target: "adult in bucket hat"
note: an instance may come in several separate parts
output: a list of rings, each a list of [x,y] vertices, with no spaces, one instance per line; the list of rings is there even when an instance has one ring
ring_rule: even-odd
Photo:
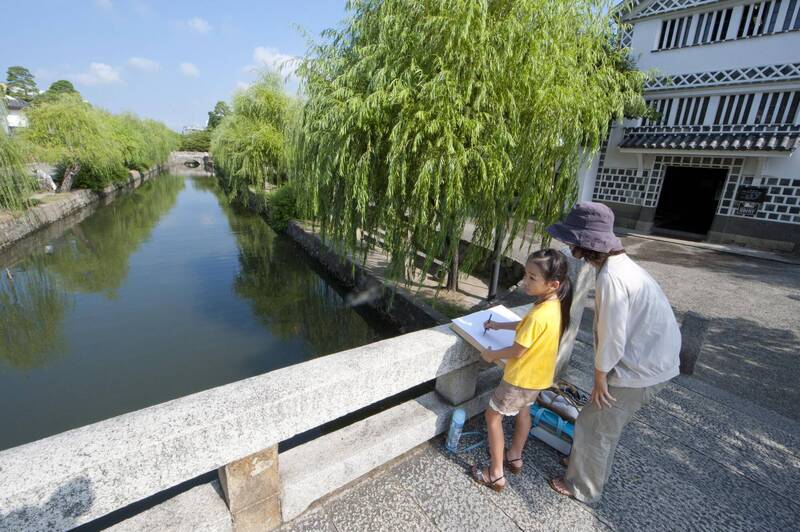
[[[596,502],[601,497],[604,486],[609,477],[615,450],[623,429],[637,411],[647,404],[679,371],[680,332],[670,305],[660,287],[650,275],[627,256],[620,241],[613,233],[614,214],[606,205],[592,202],[582,202],[576,204],[563,222],[548,226],[547,231],[553,237],[569,245],[575,257],[585,260],[597,269],[594,325],[595,373],[591,400],[581,411],[576,422],[574,440],[570,457],[562,462],[567,468],[565,477],[549,479],[550,487],[558,493],[588,503]]]
[[[606,204],[591,202],[579,202],[573,208],[562,223],[553,224],[547,228],[548,233],[556,239],[569,245],[601,253],[607,253],[623,249],[622,242],[613,234],[614,216],[613,212]]]

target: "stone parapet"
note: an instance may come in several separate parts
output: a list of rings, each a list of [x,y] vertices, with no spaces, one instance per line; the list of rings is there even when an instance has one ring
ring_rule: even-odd
[[[344,351],[157,405],[0,452],[0,530],[68,529],[93,520],[156,493],[269,448],[282,441],[428,381],[479,361],[478,352],[444,325]],[[514,309],[522,315],[528,307]]]

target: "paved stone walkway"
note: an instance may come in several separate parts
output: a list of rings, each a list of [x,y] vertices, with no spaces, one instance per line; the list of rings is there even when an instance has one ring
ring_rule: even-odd
[[[613,473],[601,502],[593,507],[555,495],[546,484],[547,477],[563,474],[556,452],[532,438],[526,448],[523,474],[510,477],[508,487],[499,494],[477,485],[469,477],[468,464],[486,461],[484,448],[455,457],[442,451],[442,438],[437,438],[319,502],[293,522],[287,523],[282,530],[348,531],[361,530],[697,530],[796,530],[800,517],[800,425],[693,377],[678,377],[627,427],[617,452]],[[590,386],[591,348],[579,342],[569,378],[584,388]],[[478,417],[470,422],[468,429],[483,431],[483,423]]]
[[[709,329],[703,349],[699,356],[694,377],[800,422],[800,290],[800,266],[756,258],[726,254],[694,247],[627,236],[622,240],[628,253],[659,282],[680,320],[686,311],[694,311],[709,320]],[[594,303],[591,299],[584,314],[583,330],[590,331]]]

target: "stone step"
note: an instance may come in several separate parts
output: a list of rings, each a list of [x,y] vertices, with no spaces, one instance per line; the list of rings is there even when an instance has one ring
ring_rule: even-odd
[[[294,448],[280,455],[279,466],[283,488],[282,499],[282,510],[284,522],[290,521],[299,515],[314,501],[334,491],[447,430],[450,420],[450,415],[454,407],[444,402],[436,392],[431,392],[416,399],[405,403]],[[479,379],[476,397],[462,404],[469,418],[485,410],[489,396],[502,375],[500,368],[489,368]]]
[[[214,481],[190,489],[155,506],[106,529],[113,532],[159,532],[165,530],[177,532],[211,531],[220,532],[227,532],[232,531],[231,517],[227,507],[222,497],[219,481]]]

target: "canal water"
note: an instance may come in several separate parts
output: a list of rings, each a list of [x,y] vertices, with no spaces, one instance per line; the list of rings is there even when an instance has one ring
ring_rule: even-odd
[[[83,214],[21,242],[0,254],[0,448],[5,449],[90,423],[397,334],[396,329],[363,308],[350,308],[345,302],[345,293],[293,241],[274,232],[261,217],[230,204],[219,189],[215,178],[162,175],[87,216]]]

